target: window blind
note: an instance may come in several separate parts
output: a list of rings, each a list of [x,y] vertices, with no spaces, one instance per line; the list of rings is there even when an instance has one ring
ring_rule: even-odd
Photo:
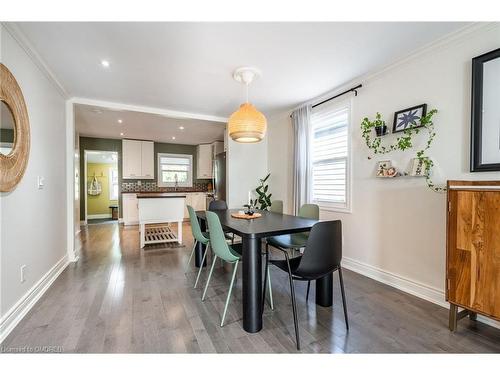
[[[327,106],[327,107],[315,109],[311,116],[311,142],[310,146],[311,174],[311,195],[312,200],[324,208],[330,208],[334,207],[343,208],[347,208],[348,204],[348,140],[349,106]]]
[[[158,154],[158,186],[175,186],[176,184],[180,186],[192,186],[192,155]]]

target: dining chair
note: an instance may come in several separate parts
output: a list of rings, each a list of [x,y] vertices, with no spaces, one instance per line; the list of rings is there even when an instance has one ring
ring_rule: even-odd
[[[283,212],[283,201],[281,200],[273,200],[270,207],[269,211],[272,212],[282,214]]]
[[[239,262],[242,260],[242,244],[229,245],[226,241],[222,226],[218,217],[215,213],[208,211],[206,213],[206,218],[209,230],[210,244],[214,253],[214,257],[202,297],[202,301],[204,301],[217,259],[218,257],[226,262],[234,265],[232,276],[220,326],[222,327],[224,324],[228,306],[236,276]],[[270,295],[272,296],[271,286],[269,283]]]
[[[228,208],[227,203],[223,200],[214,200],[209,203],[208,211],[218,210],[227,210]],[[225,238],[232,241],[230,243],[234,244],[235,235],[232,233],[225,231]]]
[[[303,281],[308,281],[308,288],[311,281],[320,279],[335,271],[338,271],[341,291],[345,322],[347,330],[349,330],[347,307],[341,266],[342,252],[342,226],[340,220],[319,222],[312,227],[306,243],[304,253],[301,257],[290,258],[285,250],[285,260],[271,260],[266,255],[266,266],[265,278],[268,274],[269,263],[288,273],[296,338],[297,349],[300,350],[300,343],[296,303],[294,287],[294,280]],[[266,281],[264,281],[264,287],[262,300],[264,301],[266,293]]]
[[[268,253],[268,249],[269,245],[281,249],[290,249],[297,250],[304,247],[308,237],[308,231],[303,233],[289,234],[277,236],[269,237],[266,241],[266,253]],[[307,218],[317,220],[319,219],[319,206],[315,204],[305,204],[300,207],[298,214],[299,217]]]
[[[195,240],[185,271],[186,273],[198,243],[206,245],[206,248],[202,258],[201,264],[203,265],[210,247],[209,235],[208,232],[202,232],[196,215],[195,211],[191,205],[187,205],[190,220],[192,235]],[[196,288],[203,268],[204,267],[200,266],[198,272],[196,280],[194,286]]]

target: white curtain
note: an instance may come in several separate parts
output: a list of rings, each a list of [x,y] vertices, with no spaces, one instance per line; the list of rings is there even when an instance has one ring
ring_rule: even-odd
[[[309,126],[310,122],[311,106],[308,105],[300,108],[292,113],[292,123],[294,134],[294,145],[293,152],[294,156],[293,165],[293,193],[294,213],[297,214],[300,207],[304,204],[308,202],[309,196],[309,150]]]

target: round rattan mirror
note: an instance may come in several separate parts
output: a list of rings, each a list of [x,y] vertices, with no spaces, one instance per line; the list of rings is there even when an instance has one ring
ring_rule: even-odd
[[[7,67],[0,63],[0,140],[0,192],[7,192],[13,190],[20,181],[25,171],[29,157],[30,141],[30,131],[29,120],[26,106],[22,92],[16,80]]]

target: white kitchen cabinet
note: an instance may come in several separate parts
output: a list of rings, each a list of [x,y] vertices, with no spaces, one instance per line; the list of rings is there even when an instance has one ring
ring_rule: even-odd
[[[188,205],[192,206],[195,211],[205,211],[206,209],[206,193],[203,193],[197,192],[195,193],[185,193],[186,197],[185,202],[184,218],[188,220],[189,220],[189,214],[187,209],[187,205]]]
[[[154,179],[154,143],[149,141],[129,140],[122,140],[122,179]]]
[[[138,224],[139,220],[138,205],[138,201],[137,197],[135,193],[122,193],[123,211],[123,217],[124,225],[133,225]]]
[[[196,175],[198,179],[210,179],[213,177],[212,164],[212,144],[202,144],[197,146],[197,171]]]
[[[212,153],[214,159],[216,155],[225,151],[224,146],[224,142],[220,141],[216,141],[212,143]]]

